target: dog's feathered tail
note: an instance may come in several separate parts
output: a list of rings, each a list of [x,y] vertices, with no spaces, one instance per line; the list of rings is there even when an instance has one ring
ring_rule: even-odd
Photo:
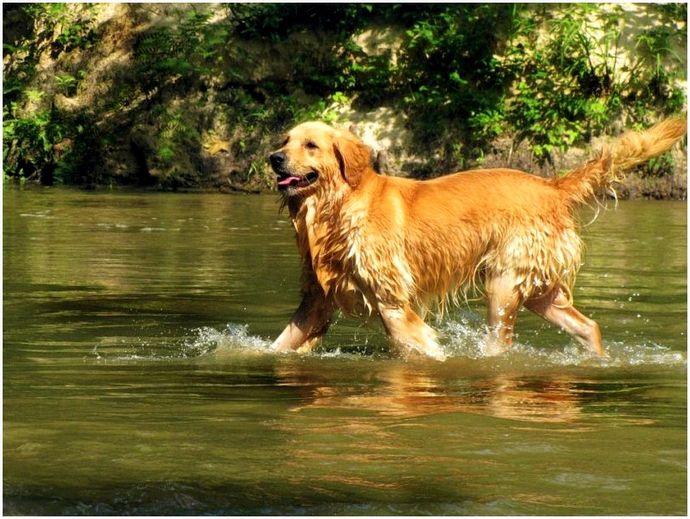
[[[632,131],[624,134],[611,146],[602,150],[599,157],[588,162],[582,166],[553,181],[554,185],[560,189],[566,196],[567,201],[582,202],[595,197],[599,190],[609,188],[611,184],[620,178],[620,174],[668,150],[686,134],[687,122],[686,116],[667,119],[646,130],[639,132]]]

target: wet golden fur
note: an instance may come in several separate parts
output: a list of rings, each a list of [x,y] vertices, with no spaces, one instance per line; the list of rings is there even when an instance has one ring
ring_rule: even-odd
[[[370,167],[370,149],[351,133],[316,122],[302,124],[291,130],[280,151],[286,158],[285,170],[299,177],[315,171],[319,179],[309,186],[285,191],[285,201],[296,231],[299,250],[304,262],[303,301],[291,322],[276,343],[276,349],[308,349],[326,330],[334,310],[381,317],[393,347],[400,352],[418,351],[438,358],[444,357],[435,340],[435,332],[422,321],[427,308],[436,301],[442,305],[464,288],[481,280],[488,300],[490,324],[505,327],[499,341],[509,345],[517,309],[522,304],[560,325],[597,351],[596,338],[589,322],[573,309],[569,316],[558,314],[555,307],[571,305],[570,289],[581,262],[581,244],[572,210],[616,178],[616,174],[668,149],[686,132],[684,119],[670,119],[645,132],[627,134],[609,150],[568,175],[550,180],[509,169],[474,170],[423,181],[379,175]],[[569,318],[582,318],[569,329]],[[506,309],[512,317],[504,318]]]

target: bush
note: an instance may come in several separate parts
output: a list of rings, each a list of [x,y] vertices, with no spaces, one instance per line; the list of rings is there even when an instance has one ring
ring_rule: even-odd
[[[160,179],[186,174],[185,185],[203,181],[203,175],[178,170],[199,167],[204,135],[221,131],[231,142],[225,147],[243,182],[253,181],[267,173],[261,160],[276,133],[304,119],[336,119],[338,106],[351,105],[359,110],[386,106],[405,113],[414,139],[415,153],[428,157],[416,174],[476,165],[496,138],[504,135],[528,142],[536,159],[549,162],[555,152],[589,141],[617,120],[633,126],[646,126],[661,114],[683,111],[686,101],[678,80],[685,80],[683,67],[672,68],[674,43],[686,40],[686,4],[647,5],[643,9],[657,14],[665,22],[639,34],[633,43],[636,58],[626,65],[620,61],[622,10],[621,5],[575,4],[550,5],[494,4],[259,4],[128,6],[125,16],[145,18],[132,44],[132,66],[114,75],[111,90],[93,106],[71,113],[56,107],[55,96],[76,97],[92,80],[89,58],[96,63],[104,27],[96,23],[99,4],[18,4],[5,7],[7,28],[3,107],[5,176],[49,182],[84,183],[109,181],[93,157],[115,148],[127,149],[132,128],[148,128],[155,133],[138,152],[149,183],[149,169],[161,170]],[[355,37],[372,28],[390,29],[399,40],[386,52],[367,53]],[[51,58],[56,70],[48,79],[37,76],[40,59]],[[659,175],[669,171],[668,164],[660,162],[650,174]],[[249,49],[265,49],[261,63]],[[258,80],[255,69],[271,64]]]

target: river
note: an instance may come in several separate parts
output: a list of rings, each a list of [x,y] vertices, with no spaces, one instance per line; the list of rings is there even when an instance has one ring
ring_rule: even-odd
[[[340,317],[319,350],[307,356],[273,354],[268,348],[298,304],[299,262],[292,229],[275,196],[94,192],[50,188],[20,189],[5,187],[3,229],[4,514],[13,515],[201,515],[332,515],[572,515],[685,515],[687,494],[686,206],[684,202],[621,202],[583,229],[587,255],[573,294],[579,308],[599,322],[610,359],[595,359],[561,332],[527,312],[519,313],[517,343],[511,353],[484,359],[479,348],[485,310],[473,300],[433,324],[442,331],[447,362],[390,358],[381,329]]]

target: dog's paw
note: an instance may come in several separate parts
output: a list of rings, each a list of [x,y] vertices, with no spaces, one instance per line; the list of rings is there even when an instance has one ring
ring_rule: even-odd
[[[447,356],[439,345],[434,343],[435,344],[426,344],[422,346],[418,345],[414,345],[409,348],[409,353],[415,355],[422,357],[429,358],[442,362],[447,361]]]
[[[497,338],[491,336],[487,336],[480,344],[480,349],[483,356],[488,357],[494,357],[502,354],[506,352],[509,348],[498,340]]]

